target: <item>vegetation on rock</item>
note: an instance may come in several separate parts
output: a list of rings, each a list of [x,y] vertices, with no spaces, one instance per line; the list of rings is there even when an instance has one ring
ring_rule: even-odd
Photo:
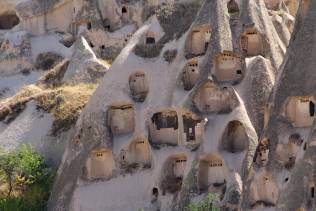
[[[38,211],[45,210],[46,205],[55,174],[53,170],[45,165],[43,158],[33,150],[30,146],[22,145],[21,147],[13,151],[7,152],[1,149],[0,156],[0,210],[11,211]]]
[[[53,123],[52,134],[56,135],[58,132],[68,130],[76,121],[80,113],[91,96],[95,90],[97,86],[96,84],[83,84],[69,85],[65,85],[55,88],[43,89],[33,85],[27,86],[22,88],[20,92],[14,96],[5,100],[0,103],[0,120],[5,120],[7,123],[15,119],[17,115],[25,109],[26,103],[32,100],[36,101],[39,109],[42,109],[52,114],[55,118]]]
[[[197,203],[193,203],[189,204],[186,208],[186,211],[219,211],[220,209],[219,204],[220,200],[218,195],[216,194],[208,194],[203,200]]]

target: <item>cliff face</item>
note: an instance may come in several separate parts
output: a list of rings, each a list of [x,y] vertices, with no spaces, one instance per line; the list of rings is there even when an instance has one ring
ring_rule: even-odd
[[[313,41],[315,25],[313,20],[315,19],[314,11],[316,7],[315,2],[310,2],[303,19],[299,11],[297,19],[300,24],[296,23],[294,30],[295,34],[287,51],[284,61],[280,69],[280,73],[271,97],[271,103],[268,110],[268,119],[267,126],[261,139],[270,139],[268,162],[263,166],[254,166],[247,192],[251,198],[257,189],[267,188],[256,183],[254,178],[263,171],[268,172],[270,176],[267,183],[274,183],[275,197],[267,195],[258,195],[251,201],[246,198],[245,203],[255,207],[260,206],[259,200],[263,203],[269,203],[279,210],[315,210],[314,193],[315,180],[314,175],[315,170],[314,158],[314,146],[313,142],[314,134],[313,118],[314,100],[315,93],[314,88],[314,63],[313,53],[315,46]],[[303,6],[301,5],[300,12]]]
[[[49,206],[50,210],[127,210],[131,209],[158,210],[183,210],[188,204],[201,200],[209,193],[218,193],[222,200],[220,206],[230,209],[240,209],[241,203],[249,176],[253,174],[253,160],[258,142],[258,134],[263,133],[265,109],[289,41],[290,25],[285,24],[288,16],[278,18],[279,24],[273,22],[276,17],[273,11],[268,11],[263,1],[236,2],[234,11],[227,12],[232,1],[206,1],[201,3],[195,19],[188,23],[187,31],[176,38],[170,37],[170,33],[179,34],[181,29],[174,27],[173,32],[168,30],[168,23],[174,23],[178,21],[176,14],[195,7],[196,2],[179,3],[176,7],[163,7],[156,17],[152,17],[139,28],[116,59],[88,104],[77,123],[75,134],[68,144],[53,191]],[[176,56],[170,61],[165,61],[164,53],[176,50]],[[266,174],[271,172],[265,172],[258,176],[258,180]]]
[[[46,162],[59,168],[48,206],[51,211],[156,210],[190,210],[189,207],[216,196],[215,205],[225,210],[313,210],[315,190],[314,171],[314,122],[315,110],[313,41],[316,3],[306,0],[167,0],[163,1],[149,0],[58,0],[50,1],[26,0],[4,1],[0,1],[0,148],[11,150],[26,142],[44,155]]]

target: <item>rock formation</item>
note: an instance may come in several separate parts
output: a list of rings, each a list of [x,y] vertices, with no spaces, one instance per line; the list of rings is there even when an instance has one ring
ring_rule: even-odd
[[[218,203],[211,204],[225,210],[315,210],[315,157],[313,152],[315,131],[314,121],[316,97],[314,93],[313,53],[316,3],[309,0],[137,0],[132,1],[116,0],[26,0],[2,0],[0,6],[0,146],[9,151],[24,143],[28,143],[41,153],[49,164],[59,168],[48,204],[48,211],[111,210],[115,211],[136,210],[190,210],[188,206],[205,201],[210,195],[218,197]]]
[[[264,109],[266,105],[286,49],[289,37],[283,35],[290,32],[288,28],[281,28],[282,33],[276,30],[263,1],[241,2],[239,15],[228,13],[227,4],[223,1],[204,1],[187,32],[171,43],[164,44],[163,50],[178,48],[178,55],[169,65],[157,54],[150,55],[154,60],[147,59],[147,54],[140,54],[139,47],[153,50],[160,43],[158,34],[166,33],[164,23],[158,18],[159,22],[151,20],[143,25],[131,38],[128,44],[116,59],[78,121],[74,138],[70,140],[60,168],[50,203],[50,210],[87,209],[92,205],[96,210],[109,209],[114,210],[137,209],[183,210],[188,203],[195,201],[210,192],[218,193],[225,198],[223,207],[240,208],[242,187],[240,182],[246,180],[251,166],[258,140],[256,130],[261,133],[263,129]],[[136,137],[147,137],[151,148],[147,153],[151,158],[149,168],[145,168],[140,159],[130,175],[126,175],[126,165],[121,164],[130,157],[125,150]],[[106,149],[107,153],[100,153],[105,166],[114,162],[111,167],[101,181],[88,180],[82,172],[87,171],[87,158],[92,159],[94,150]],[[135,74],[136,78],[134,82],[140,92],[147,91],[140,102],[133,97],[135,90],[130,90],[129,80]],[[131,186],[139,191],[137,196],[130,191]],[[233,64],[229,67],[222,64],[231,60]],[[115,94],[103,90],[116,90]],[[112,194],[108,189],[115,190],[117,194]],[[90,197],[94,192],[101,196]],[[247,109],[251,109],[251,117],[247,113]],[[157,31],[151,35],[154,27]],[[144,153],[139,146],[139,153]],[[117,195],[120,199],[119,206],[117,200]]]
[[[252,168],[252,172],[248,178],[248,182],[244,200],[244,209],[266,206],[270,206],[277,210],[315,210],[314,194],[315,178],[314,149],[313,145],[314,129],[313,119],[314,113],[314,87],[313,83],[314,73],[314,63],[313,54],[314,44],[313,40],[315,24],[314,23],[316,6],[315,2],[310,2],[304,20],[299,26],[296,22],[294,39],[288,49],[283,63],[280,69],[280,73],[271,97],[271,101],[267,109],[267,125],[261,138],[270,140],[269,142],[267,162],[263,165],[256,165]],[[274,192],[274,196],[268,193],[261,193],[261,196],[253,192],[267,190]],[[263,173],[270,176],[264,176],[261,180],[258,176]],[[262,150],[258,146],[257,150],[260,155]],[[298,21],[302,21],[302,17],[298,17]],[[302,1],[301,7],[307,2]]]

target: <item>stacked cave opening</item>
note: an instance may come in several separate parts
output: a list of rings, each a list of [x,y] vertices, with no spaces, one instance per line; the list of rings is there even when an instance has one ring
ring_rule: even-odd
[[[287,143],[280,143],[277,145],[276,152],[276,159],[280,162],[281,162],[283,166],[287,169],[289,169],[293,168],[296,162],[296,159],[300,150],[302,147],[304,141],[298,133],[293,133],[295,134],[290,135]]]
[[[184,90],[188,91],[192,89],[195,85],[200,75],[199,64],[198,66],[198,61],[196,58],[192,58],[194,59],[189,60],[185,66],[182,75],[182,81],[184,89]]]
[[[250,196],[249,201],[250,203],[252,208],[262,207],[263,206],[267,207],[271,207],[275,206],[278,199],[279,194],[279,190],[272,173],[265,170],[262,170],[256,174],[253,180],[250,185]]]
[[[154,32],[152,31],[147,31],[146,35],[145,36],[145,44],[148,45],[152,45],[156,44],[156,40],[155,36],[156,37]]]
[[[146,75],[144,71],[138,71],[130,75],[129,80],[130,94],[133,100],[137,102],[144,102],[146,98],[149,91],[149,83]]]
[[[268,163],[270,147],[270,139],[266,138],[264,138],[260,140],[258,145],[256,149],[256,151],[254,157],[254,163],[256,163],[259,167],[266,166],[267,162]]]
[[[135,123],[135,114],[134,105],[131,103],[115,103],[110,106],[107,113],[107,124],[111,131],[114,135],[129,133],[134,131]]]
[[[183,128],[184,136],[183,140],[186,145],[191,144],[191,145],[198,144],[202,141],[204,132],[204,126],[203,119],[199,117],[195,114],[191,112],[184,112],[182,116],[183,124]]]
[[[187,55],[191,55],[188,57],[204,55],[205,54],[208,47],[211,34],[211,30],[210,26],[206,24],[201,24],[203,25],[198,25],[193,27],[191,32],[186,42],[186,49]]]
[[[168,192],[170,193],[174,193],[180,190],[182,186],[182,181],[184,176],[187,159],[187,156],[184,154],[175,154],[177,155],[172,155],[168,157],[163,166],[162,171],[161,188],[163,192],[164,193]]]
[[[246,27],[240,39],[240,42],[241,48],[243,52],[246,57],[251,57],[260,55],[264,56],[264,51],[263,40],[262,36],[255,26],[250,26]]]
[[[116,167],[115,166],[115,162],[113,156],[113,154],[111,150],[106,148],[99,148],[101,149],[96,149],[91,151],[89,156],[85,164],[83,171],[83,176],[87,179],[91,180],[96,179],[107,179],[111,178]]]
[[[237,120],[232,120],[234,121],[229,122],[224,131],[222,138],[221,145],[222,149],[228,152],[233,153],[241,152],[247,149],[249,140],[248,141],[248,136],[246,132],[245,128],[241,122]]]
[[[234,0],[229,0],[229,2],[227,4],[228,13],[230,14],[239,13],[239,7],[238,3]]]
[[[198,183],[198,188],[200,192],[206,192],[211,191],[215,188],[222,187],[226,182],[228,174],[228,172],[225,165],[223,159],[218,155],[212,154],[208,154],[201,157],[199,162],[198,169],[197,181]]]
[[[145,168],[150,168],[151,166],[151,150],[150,145],[148,141],[145,137],[137,137],[131,141],[125,149],[122,149],[120,155],[122,167],[127,169],[132,168],[136,168],[140,167]]]
[[[149,128],[150,130],[150,134],[151,142],[154,144],[163,144],[174,145],[178,145],[179,133],[179,127],[178,116],[177,111],[170,109],[165,109],[165,110],[158,112],[154,114],[153,115],[151,119]]]
[[[195,106],[200,112],[205,113],[227,113],[231,112],[234,107],[233,103],[234,97],[232,90],[226,87],[219,87],[214,81],[208,80],[197,90],[197,92],[193,98],[193,102]]]
[[[214,68],[213,72],[217,80],[222,83],[228,82],[235,83],[239,82],[244,76],[245,74],[245,63],[244,58],[240,55],[231,51],[223,51],[223,52],[216,55],[214,63]]]
[[[292,123],[294,127],[311,127],[315,117],[315,98],[312,96],[290,96],[292,97],[288,97],[285,103],[284,108],[284,114],[288,120]]]

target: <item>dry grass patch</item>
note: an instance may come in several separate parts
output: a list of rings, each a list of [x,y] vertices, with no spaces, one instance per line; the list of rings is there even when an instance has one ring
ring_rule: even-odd
[[[24,87],[14,96],[5,100],[0,103],[0,121],[4,120],[7,124],[8,123],[13,120],[25,109],[26,103],[32,100],[35,100],[39,109],[43,109],[47,112],[51,113],[54,117],[52,132],[53,135],[57,135],[58,132],[67,130],[72,127],[75,123],[85,105],[88,101],[90,97],[94,92],[97,87],[97,84],[77,84],[75,85],[66,85],[56,88],[43,89],[33,85]]]
[[[108,68],[112,67],[111,66],[114,61],[114,59],[97,59],[99,63]]]
[[[43,90],[36,86],[32,85],[24,87],[14,96],[6,99],[0,102],[0,121],[4,121],[3,120],[7,123],[8,123],[16,118],[19,113],[24,110],[26,103],[33,99],[37,96],[38,92],[39,94]]]
[[[76,121],[85,105],[88,101],[90,97],[94,92],[97,86],[96,84],[79,84],[74,86],[63,86],[59,88],[55,89],[54,88],[51,92],[47,92],[37,98],[38,106],[44,110],[52,114],[55,118],[53,125],[52,133],[55,135],[60,131],[68,130]]]
[[[41,77],[37,83],[38,86],[44,88],[53,88],[62,85],[62,80],[67,69],[70,63],[70,61],[71,60],[65,59],[54,67],[54,68],[49,71],[43,76]]]

